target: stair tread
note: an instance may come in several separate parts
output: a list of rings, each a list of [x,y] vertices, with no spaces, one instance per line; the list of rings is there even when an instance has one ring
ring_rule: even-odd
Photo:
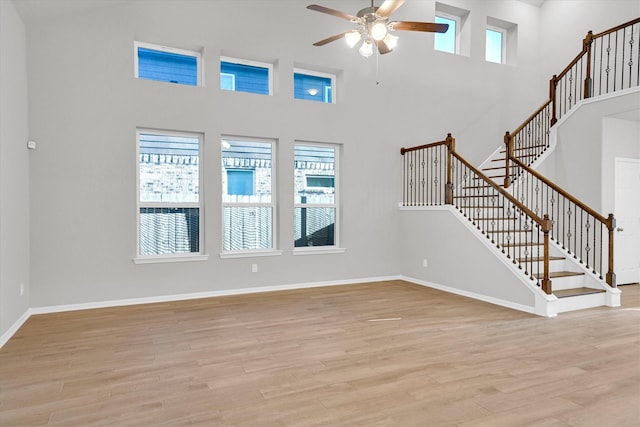
[[[550,277],[551,279],[556,278],[569,277],[578,276],[582,276],[585,274],[582,272],[560,271],[556,272],[552,272],[550,273]],[[539,278],[537,279],[542,278],[543,274],[544,273],[538,273],[540,274],[535,274],[534,277]]]
[[[519,262],[540,262],[544,261],[544,257],[533,257],[531,258],[521,258],[515,259]],[[548,260],[553,261],[565,260],[567,258],[560,256],[550,256]]]
[[[504,169],[504,166],[499,166],[501,167],[493,167],[485,168],[481,169],[484,171],[493,170],[499,170]]]
[[[553,290],[553,294],[558,298],[562,298],[576,296],[586,295],[607,292],[602,289],[598,289],[582,287],[580,288],[567,289],[554,291]]]

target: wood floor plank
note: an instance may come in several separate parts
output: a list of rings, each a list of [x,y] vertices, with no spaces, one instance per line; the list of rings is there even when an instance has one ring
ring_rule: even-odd
[[[612,425],[623,427],[640,425],[640,285],[621,286],[623,307],[582,310],[546,319],[400,281],[384,282],[203,299],[32,316],[0,351],[0,426],[82,425],[233,426],[444,426],[453,427],[522,425],[544,427]]]

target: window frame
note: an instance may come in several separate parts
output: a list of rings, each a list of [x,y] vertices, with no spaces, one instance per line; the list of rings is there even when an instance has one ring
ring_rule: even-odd
[[[225,74],[231,74],[229,73],[224,73],[220,71],[220,66],[223,62],[254,67],[265,68],[268,70],[268,97],[273,95],[274,78],[273,74],[274,70],[274,65],[273,63],[228,56],[221,55],[220,58],[218,70],[220,75]],[[218,86],[219,90],[227,92],[234,92],[249,93],[259,95],[258,93],[243,91],[238,91],[236,88],[236,80],[234,75],[234,90],[222,89],[220,80]]]
[[[294,201],[293,206],[294,214],[293,216],[295,221],[295,210],[299,208],[332,208],[335,210],[334,221],[334,244],[330,246],[319,246],[295,247],[295,232],[294,233],[294,247],[292,251],[293,255],[303,255],[322,254],[343,253],[347,250],[341,246],[340,231],[341,226],[340,193],[340,163],[342,144],[296,140],[294,143],[294,165],[293,172],[295,181],[295,149],[300,146],[326,148],[330,148],[334,149],[334,199],[333,204],[322,204],[296,203],[295,198],[296,192],[294,183]],[[293,225],[295,230],[295,223]]]
[[[263,256],[275,256],[279,255],[283,252],[278,249],[277,192],[277,153],[278,141],[274,138],[269,138],[251,137],[232,135],[222,135],[220,138],[220,152],[221,156],[220,171],[220,175],[224,171],[226,175],[226,169],[224,165],[224,157],[223,152],[226,147],[224,145],[225,140],[241,141],[261,143],[267,143],[271,145],[271,203],[229,202],[224,201],[225,193],[224,188],[221,188],[221,238],[220,244],[221,250],[219,255],[221,259],[230,258],[256,257]],[[225,228],[225,219],[224,210],[229,207],[267,207],[271,208],[271,248],[228,250],[224,250]]]
[[[460,16],[436,10],[435,17],[439,17],[445,19],[450,20],[455,22],[454,45],[455,52],[451,52],[444,50],[437,49],[435,46],[438,35],[438,33],[434,34],[434,50],[441,52],[453,54],[460,55],[461,23],[461,18]]]
[[[136,128],[136,255],[133,259],[135,264],[159,263],[168,262],[195,261],[207,260],[209,256],[205,253],[204,230],[204,202],[203,198],[204,190],[204,175],[202,158],[202,154],[204,143],[204,134],[196,132],[187,132],[146,128]],[[143,134],[196,138],[198,139],[198,202],[141,202],[140,197],[140,136]],[[187,253],[173,253],[144,255],[140,253],[140,234],[141,230],[140,211],[141,208],[198,208],[199,212],[198,219],[199,223],[198,228],[198,244],[199,252]]]
[[[162,52],[195,57],[196,59],[197,82],[196,87],[204,86],[204,73],[202,56],[202,52],[178,48],[138,41],[134,41],[134,74],[135,78],[140,79],[139,74],[139,64],[138,49],[141,48],[159,51]],[[163,83],[171,83],[160,80],[144,79],[141,80],[146,80],[155,81]],[[192,86],[179,83],[176,83],[186,86]]]
[[[488,46],[487,41],[487,32],[490,31],[496,32],[501,34],[501,47],[500,45],[501,53],[501,62],[498,64],[506,64],[507,34],[507,29],[487,24],[485,31],[485,61],[492,63],[499,63],[497,62],[488,60],[487,57]]]
[[[324,100],[320,103],[327,104],[337,104],[336,87],[337,78],[336,74],[319,71],[306,68],[298,67],[294,67],[293,72],[293,77],[296,74],[301,74],[315,77],[326,78],[330,79],[331,83],[331,87],[329,88],[324,88],[323,98]],[[330,89],[331,91],[331,102],[327,102],[326,100],[328,97],[327,90]],[[303,99],[295,97],[295,90],[292,98],[306,101],[310,101]]]

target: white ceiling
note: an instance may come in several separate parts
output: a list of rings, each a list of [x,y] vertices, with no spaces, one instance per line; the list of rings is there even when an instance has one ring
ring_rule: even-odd
[[[79,13],[87,10],[96,9],[129,2],[134,0],[13,0],[17,10],[25,23],[30,23],[48,19]],[[543,4],[545,0],[518,0],[538,7]],[[321,4],[321,0],[316,1]]]

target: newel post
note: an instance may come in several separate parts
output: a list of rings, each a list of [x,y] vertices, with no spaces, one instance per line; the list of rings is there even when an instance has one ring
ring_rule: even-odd
[[[508,130],[504,136],[504,141],[506,148],[505,165],[505,169],[504,188],[508,188],[510,184],[510,160],[513,154],[514,147],[513,146],[513,137]]]
[[[549,233],[551,229],[552,225],[552,220],[550,219],[548,214],[545,214],[543,218],[542,225],[542,229],[544,237],[544,249],[543,272],[543,277],[541,285],[543,291],[547,294],[552,294],[552,284],[550,279],[549,264]]]
[[[592,49],[593,35],[592,31],[588,31],[587,35],[583,41],[583,51],[586,51],[587,57],[584,85],[584,99],[591,97],[592,87],[591,80],[592,82],[591,73],[591,57]]]
[[[557,75],[554,74],[550,81],[550,98],[552,106],[552,111],[550,125],[553,126],[557,121],[556,107],[557,103],[556,96],[558,80]]]
[[[445,204],[453,204],[453,194],[452,171],[452,155],[455,150],[455,140],[449,132],[446,139],[447,153],[447,180],[445,190]]]
[[[608,229],[608,271],[606,274],[606,282],[613,288],[617,287],[616,276],[614,270],[614,232],[616,225],[616,221],[613,214],[609,214],[606,225]]]

